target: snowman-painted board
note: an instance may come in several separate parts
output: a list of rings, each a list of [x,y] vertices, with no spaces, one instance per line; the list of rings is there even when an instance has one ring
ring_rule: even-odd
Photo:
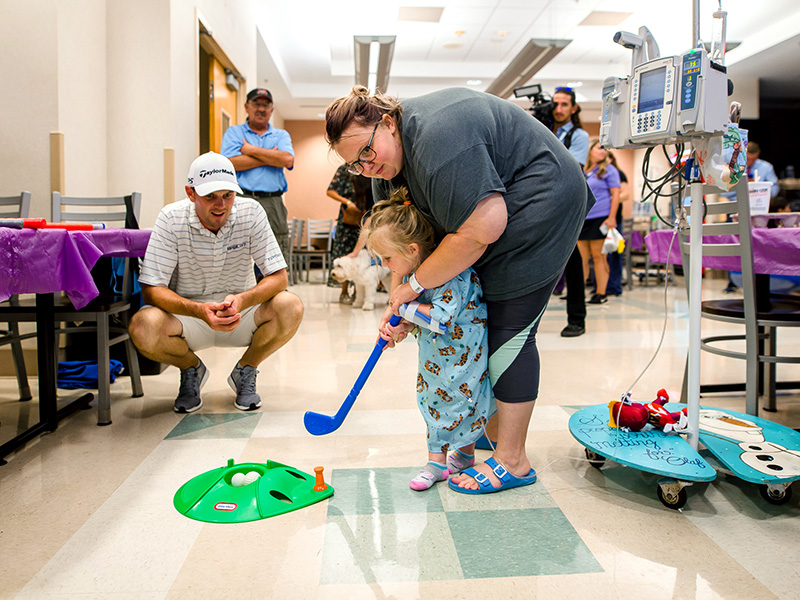
[[[786,502],[790,496],[789,484],[800,478],[800,433],[782,425],[752,415],[716,408],[700,407],[700,442],[734,475],[748,482],[763,485],[762,495],[769,501],[779,505]]]

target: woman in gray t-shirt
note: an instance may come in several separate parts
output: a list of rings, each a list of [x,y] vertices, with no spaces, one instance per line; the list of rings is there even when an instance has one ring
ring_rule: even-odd
[[[387,321],[401,304],[411,301],[426,289],[440,285],[472,266],[481,278],[488,309],[489,329],[490,375],[498,407],[498,432],[489,427],[489,438],[497,440],[493,458],[449,483],[452,488],[464,493],[486,493],[533,483],[536,477],[525,452],[525,437],[538,391],[539,359],[534,335],[550,294],[572,251],[585,217],[594,200],[587,187],[579,164],[547,128],[518,106],[493,96],[465,89],[449,89],[399,102],[382,94],[371,96],[364,87],[356,87],[349,95],[335,101],[326,112],[327,143],[345,160],[350,171],[381,180],[373,183],[375,202],[388,197],[391,190],[406,184],[415,205],[434,226],[440,244],[406,284],[394,278],[389,307],[381,322],[382,331],[393,333]]]

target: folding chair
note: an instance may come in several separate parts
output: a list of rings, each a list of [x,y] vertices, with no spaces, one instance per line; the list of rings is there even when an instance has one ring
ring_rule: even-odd
[[[137,352],[128,334],[128,313],[130,309],[133,286],[133,273],[131,267],[131,259],[125,258],[122,287],[109,293],[103,293],[80,310],[75,309],[68,299],[56,299],[55,322],[93,322],[95,326],[85,327],[68,326],[57,329],[57,334],[78,331],[82,332],[95,331],[98,362],[98,426],[111,424],[110,401],[110,347],[124,341],[133,397],[141,397],[143,393]],[[53,191],[52,200],[52,222],[64,221],[117,223],[124,227],[132,219],[137,221],[141,202],[141,194],[135,191],[131,196],[111,197],[68,197]],[[112,325],[112,317],[116,317],[120,325]]]
[[[321,283],[326,284],[330,267],[330,258],[334,227],[334,219],[307,219],[305,225],[305,231],[303,235],[303,245],[295,252],[301,262],[301,269],[306,271],[306,281],[310,281],[311,259],[320,259],[323,276]]]

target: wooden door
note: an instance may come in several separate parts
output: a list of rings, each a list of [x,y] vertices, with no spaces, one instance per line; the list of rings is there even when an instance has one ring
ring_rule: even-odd
[[[225,129],[235,123],[235,115],[237,114],[238,94],[236,90],[230,88],[227,84],[227,73],[220,61],[213,56],[209,56],[209,85],[210,89],[209,102],[209,149],[219,153]]]

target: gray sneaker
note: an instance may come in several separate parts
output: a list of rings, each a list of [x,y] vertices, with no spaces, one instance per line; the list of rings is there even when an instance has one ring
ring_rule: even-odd
[[[179,394],[174,403],[174,411],[178,413],[191,413],[202,407],[202,399],[200,395],[200,390],[207,381],[209,374],[207,369],[201,359],[198,366],[181,370],[181,376]]]
[[[237,394],[234,405],[237,409],[245,411],[255,410],[261,406],[261,401],[260,397],[256,392],[256,377],[258,370],[251,366],[241,366],[237,363],[229,377],[228,382],[231,387]]]

